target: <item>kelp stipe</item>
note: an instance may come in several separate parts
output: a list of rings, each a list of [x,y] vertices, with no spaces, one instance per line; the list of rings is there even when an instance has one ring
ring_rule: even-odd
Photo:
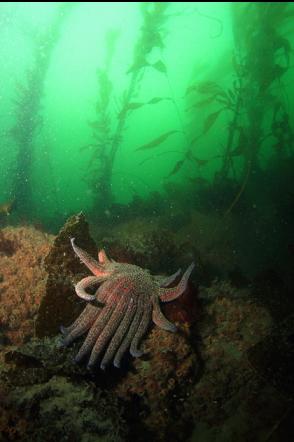
[[[166,70],[165,66],[160,57],[156,62],[152,63],[147,59],[154,48],[161,51],[164,47],[164,27],[168,19],[167,10],[170,4],[152,2],[142,3],[141,10],[143,21],[138,39],[135,45],[133,61],[127,72],[129,78],[128,85],[122,95],[118,111],[111,106],[111,97],[114,92],[110,76],[111,61],[114,53],[114,42],[107,46],[107,59],[104,69],[98,72],[99,94],[96,104],[96,120],[90,123],[93,128],[93,142],[84,148],[92,149],[91,164],[87,172],[89,185],[94,194],[94,207],[106,207],[110,207],[113,201],[112,182],[114,162],[119,148],[122,142],[128,118],[131,113],[146,104],[156,104],[164,98],[156,97],[151,98],[148,103],[138,103],[134,100],[143,84],[143,80],[148,68],[154,69],[162,73]]]
[[[17,88],[15,100],[15,123],[10,132],[15,142],[18,149],[13,174],[14,175],[11,193],[16,201],[15,208],[18,216],[24,219],[30,219],[33,201],[33,185],[32,180],[34,159],[34,144],[35,138],[42,126],[42,100],[44,92],[44,83],[50,63],[53,50],[58,42],[62,26],[69,13],[74,5],[72,3],[59,6],[53,22],[46,32],[41,35],[32,35],[33,43],[33,65],[28,69],[26,82],[17,84]]]

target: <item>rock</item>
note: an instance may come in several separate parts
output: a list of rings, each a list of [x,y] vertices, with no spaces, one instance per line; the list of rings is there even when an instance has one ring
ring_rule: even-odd
[[[177,269],[175,268],[179,252],[179,248],[175,241],[173,233],[166,229],[159,226],[156,220],[153,222],[142,219],[138,219],[131,222],[118,225],[110,232],[111,234],[101,239],[102,243],[110,257],[118,261],[131,263],[147,269],[156,274],[162,272],[171,273]]]
[[[58,338],[35,339],[19,348],[7,352],[5,356],[5,367],[1,366],[0,374],[1,388],[0,394],[5,394],[5,400],[1,399],[0,416],[0,441],[20,440],[27,442],[33,442],[70,441],[74,442],[87,441],[114,441],[118,442],[123,440],[123,436],[126,432],[126,425],[122,418],[122,408],[114,394],[109,390],[102,389],[88,377],[90,376],[83,367],[78,366],[72,362],[72,351],[58,348]]]
[[[0,266],[1,270],[0,287],[0,321],[3,337],[6,336],[6,341],[1,339],[3,344],[11,343],[15,345],[18,345],[24,342],[34,335],[34,320],[45,291],[47,277],[47,273],[44,267],[44,261],[51,247],[53,241],[53,237],[31,226],[23,226],[21,227],[9,226],[1,230],[0,241]],[[13,253],[3,252],[3,243],[9,246]]]
[[[86,268],[79,260],[72,249],[70,238],[74,237],[78,245],[89,253],[95,256],[97,252],[96,246],[89,233],[89,227],[84,215],[81,213],[73,216],[68,220],[55,239],[52,247],[45,261],[45,265],[48,275],[45,293],[42,299],[37,318],[35,332],[37,337],[52,336],[57,334],[61,325],[69,325],[79,314],[84,306],[77,297],[74,290],[74,283],[90,274]]]
[[[195,350],[191,344],[191,329],[186,325],[181,325],[176,333],[170,333],[156,327],[150,333],[144,342],[143,346],[145,353],[143,357],[132,360],[133,370],[129,369],[127,373],[114,388],[117,395],[126,402],[126,409],[135,413],[141,410],[141,429],[132,426],[131,440],[145,440],[142,433],[142,424],[147,432],[147,440],[184,440],[186,420],[182,418],[181,411],[182,401],[186,398],[199,370],[199,361]],[[176,434],[184,439],[178,439],[175,435]]]
[[[275,327],[274,331],[248,350],[248,359],[252,365],[263,378],[267,379],[269,383],[286,395],[293,399],[294,393],[294,315],[292,314],[285,320],[280,323],[279,326]]]

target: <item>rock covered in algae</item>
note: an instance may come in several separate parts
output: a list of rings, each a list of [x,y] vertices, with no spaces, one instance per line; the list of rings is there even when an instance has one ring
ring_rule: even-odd
[[[187,423],[181,413],[182,402],[189,396],[189,390],[194,381],[199,369],[199,362],[196,353],[191,344],[191,330],[187,324],[180,324],[177,333],[169,333],[157,328],[153,329],[143,344],[145,356],[134,360],[132,364],[133,369],[129,370],[126,374],[114,388],[117,395],[126,402],[126,409],[134,412],[140,410],[141,430],[134,428],[131,435],[134,440],[144,440],[143,434],[138,434],[144,428],[151,440],[175,440],[184,440],[185,428]]]
[[[10,226],[0,230],[0,318],[1,332],[2,336],[0,340],[4,344],[20,344],[29,338],[34,335],[34,321],[46,287],[47,273],[44,264],[44,260],[50,249],[53,240],[53,236],[29,226],[17,227]]]
[[[266,337],[270,331],[273,324],[272,318],[267,309],[250,298],[250,292],[239,290],[227,283],[222,281],[216,282],[209,288],[200,288],[201,299],[208,295],[208,301],[203,310],[203,317],[198,325],[200,338],[198,347],[201,355],[203,366],[202,372],[195,384],[191,386],[189,398],[182,403],[182,416],[193,421],[194,428],[191,440],[218,442],[224,442],[231,440],[243,442],[248,440],[258,442],[265,440],[270,441],[270,436],[275,427],[283,417],[288,408],[287,398],[283,397],[275,388],[256,372],[248,359],[248,353],[255,345]]]
[[[177,262],[177,258],[179,254],[179,248],[175,241],[173,233],[160,225],[157,220],[147,220],[138,218],[132,221],[115,226],[101,241],[107,250],[110,257],[118,261],[131,263],[147,269],[154,273],[164,272],[171,273]]]
[[[87,269],[79,261],[75,255],[71,247],[70,238],[74,237],[81,248],[85,249],[94,256],[97,253],[96,246],[89,233],[89,227],[84,215],[81,213],[70,218],[62,228],[56,237],[52,247],[45,261],[45,265],[48,275],[45,292],[40,305],[36,322],[36,337],[52,336],[58,333],[61,324],[69,324],[77,317],[83,308],[83,304],[79,302],[74,290],[74,283],[88,275]]]
[[[263,340],[259,342],[248,350],[248,358],[250,362],[255,369],[259,373],[280,391],[287,396],[293,398],[294,394],[294,314],[292,313],[275,327],[271,334],[267,335]]]
[[[44,338],[42,339],[35,339],[19,348],[6,353],[5,362],[0,371],[1,388],[0,395],[5,392],[5,400],[1,401],[0,412],[0,440],[7,441],[14,440],[29,442],[41,442],[62,441],[83,442],[94,441],[117,442],[125,440],[126,427],[122,417],[122,409],[116,397],[111,391],[103,390],[86,377],[85,370],[72,363],[72,354],[68,351],[58,351],[58,338]]]
[[[143,343],[145,354],[141,359],[126,359],[120,371],[110,366],[105,372],[98,369],[93,374],[86,370],[85,364],[78,365],[72,362],[80,342],[69,348],[60,347],[60,336],[33,339],[24,345],[6,352],[6,369],[0,380],[11,388],[12,403],[18,407],[37,406],[43,408],[43,404],[37,401],[30,402],[31,395],[42,398],[48,390],[51,396],[51,389],[57,384],[75,393],[81,391],[80,396],[84,397],[83,390],[89,388],[90,398],[103,390],[107,398],[112,398],[116,408],[115,420],[119,414],[117,405],[119,400],[125,407],[126,412],[124,416],[128,424],[129,437],[139,441],[146,432],[155,440],[162,440],[167,434],[169,426],[173,428],[177,427],[181,434],[185,429],[186,422],[181,417],[182,400],[186,397],[197,372],[197,357],[190,343],[190,328],[182,324],[176,334],[153,328]],[[138,423],[133,427],[133,419],[138,414]],[[42,426],[45,421],[38,415],[40,423],[35,424]],[[17,395],[24,396],[23,401],[16,401]],[[59,418],[55,416],[55,424],[59,427]],[[52,401],[52,409],[55,399],[55,395]],[[120,423],[119,427],[125,428]]]

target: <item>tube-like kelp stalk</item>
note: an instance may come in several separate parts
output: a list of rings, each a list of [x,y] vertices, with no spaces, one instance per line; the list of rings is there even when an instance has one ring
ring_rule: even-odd
[[[70,3],[61,5],[58,9],[55,19],[45,34],[40,37],[36,38],[34,53],[34,64],[32,68],[28,70],[26,83],[17,85],[16,110],[15,109],[16,121],[11,133],[17,145],[18,150],[15,167],[13,189],[12,193],[15,199],[15,209],[18,215],[25,219],[29,218],[32,207],[33,195],[32,176],[34,157],[34,139],[42,123],[41,106],[44,89],[44,83],[50,62],[52,53],[59,38],[62,25],[74,4]]]
[[[113,168],[116,156],[123,139],[123,135],[129,114],[136,109],[137,103],[133,102],[134,97],[137,95],[147,68],[155,69],[161,72],[165,69],[163,62],[159,60],[155,63],[151,63],[147,60],[149,55],[154,48],[163,49],[164,25],[168,17],[166,13],[169,4],[161,2],[144,2],[141,6],[143,18],[143,22],[138,40],[135,46],[133,62],[127,73],[130,77],[128,86],[124,92],[121,107],[115,120],[109,122],[110,116],[110,112],[106,114],[101,99],[97,109],[98,117],[96,121],[90,124],[94,127],[94,138],[99,138],[99,143],[94,143],[89,145],[93,153],[93,160],[95,166],[95,170],[90,179],[91,186],[94,191],[95,198],[94,205],[108,207],[113,203],[112,182]],[[99,77],[100,89],[102,84],[107,87],[110,95],[111,86],[108,66]],[[110,96],[108,94],[107,105],[108,110]],[[102,140],[103,135],[104,130],[104,140]]]

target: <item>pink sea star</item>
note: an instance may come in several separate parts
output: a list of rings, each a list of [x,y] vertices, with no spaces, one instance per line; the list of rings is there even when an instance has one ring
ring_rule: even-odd
[[[80,315],[70,327],[60,327],[64,337],[63,345],[67,346],[80,336],[89,331],[75,359],[78,362],[91,352],[87,368],[92,368],[96,363],[97,359],[103,354],[100,366],[103,370],[112,360],[115,367],[120,367],[121,359],[128,349],[133,357],[140,357],[143,353],[139,348],[140,341],[146,332],[151,320],[162,329],[172,332],[176,332],[176,326],[167,319],[161,311],[159,301],[168,302],[178,298],[186,288],[189,277],[194,267],[193,263],[189,266],[176,287],[166,288],[179,276],[180,270],[169,277],[152,276],[148,271],[135,265],[119,263],[109,259],[103,249],[98,254],[98,262],[86,252],[77,246],[72,237],[71,244],[76,254],[94,275],[82,279],[74,288],[79,297],[89,302]],[[91,294],[85,290],[91,288],[96,290],[95,294]]]

